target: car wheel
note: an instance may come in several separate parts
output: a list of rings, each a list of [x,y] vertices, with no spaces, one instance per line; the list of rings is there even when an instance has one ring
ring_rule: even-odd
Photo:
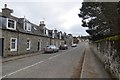
[[[46,51],[42,52],[45,53],[46,53]]]
[[[54,49],[53,52],[54,53],[55,53]]]

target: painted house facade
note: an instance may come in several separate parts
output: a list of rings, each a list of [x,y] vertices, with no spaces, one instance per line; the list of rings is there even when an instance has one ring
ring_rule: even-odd
[[[56,45],[57,46],[61,46],[59,45],[64,44],[64,38],[62,38],[62,32],[58,32],[57,30],[50,30],[46,28],[45,27],[44,21],[40,21],[40,23],[41,24],[37,25],[31,22],[25,18],[19,18],[11,15],[13,12],[13,10],[8,8],[7,7],[5,4],[5,8],[2,9],[2,15],[0,15],[0,30],[1,34],[0,36],[0,40],[1,46],[0,44],[1,50],[0,55],[4,57],[10,56],[13,55],[19,55],[28,53],[32,53],[36,52],[41,51],[43,50],[45,46],[52,44]]]

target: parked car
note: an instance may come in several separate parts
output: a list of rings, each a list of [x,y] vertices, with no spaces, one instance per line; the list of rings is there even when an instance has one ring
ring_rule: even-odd
[[[72,47],[77,47],[77,44],[72,44]]]
[[[44,49],[44,50],[45,53],[50,52],[54,52],[52,53],[57,52],[59,51],[59,48],[57,46],[53,45],[48,45],[50,46],[46,46]]]
[[[64,50],[68,49],[68,45],[64,44],[62,46],[61,44],[59,48],[60,50]]]

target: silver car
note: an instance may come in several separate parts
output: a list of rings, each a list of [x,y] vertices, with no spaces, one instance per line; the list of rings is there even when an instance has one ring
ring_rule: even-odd
[[[52,53],[57,52],[59,51],[59,48],[57,46],[53,45],[48,45],[50,46],[46,46],[44,49],[44,50],[45,53],[50,52],[54,52]]]
[[[77,47],[77,44],[72,44],[72,47]]]

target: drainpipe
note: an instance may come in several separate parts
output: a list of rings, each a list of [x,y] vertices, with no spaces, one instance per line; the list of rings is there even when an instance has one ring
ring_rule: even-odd
[[[17,19],[16,25],[16,29],[18,34],[17,35],[17,56],[19,53],[18,49],[19,51],[19,45],[18,47],[19,43],[19,30],[17,29],[18,23],[17,25],[18,21]]]

